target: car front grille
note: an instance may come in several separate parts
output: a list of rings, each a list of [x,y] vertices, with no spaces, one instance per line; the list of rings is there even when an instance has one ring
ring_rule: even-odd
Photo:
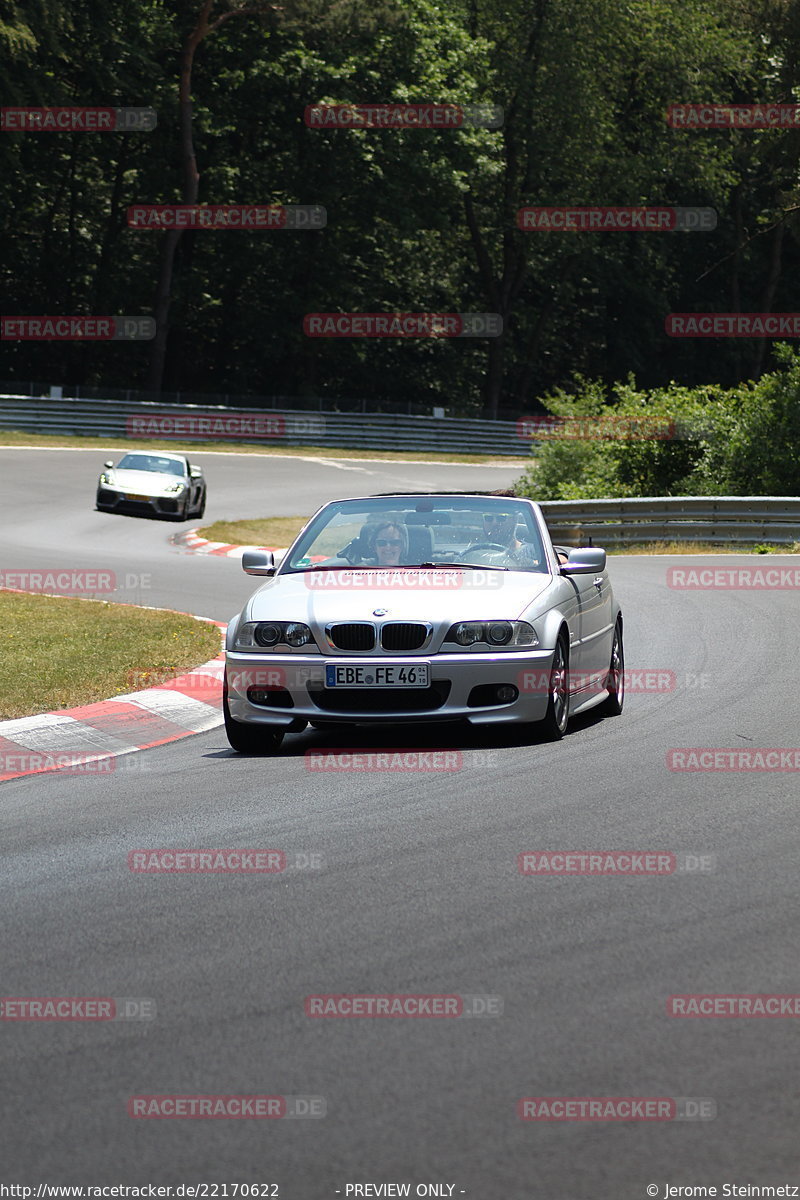
[[[383,714],[387,715],[429,711],[441,708],[447,701],[451,687],[450,681],[437,681],[427,688],[345,688],[327,689],[308,684],[308,695],[316,706],[326,711],[343,713],[368,711],[372,714]]]
[[[417,623],[392,622],[384,625],[381,631],[381,643],[384,650],[391,651],[415,651],[424,645],[428,637],[429,629],[426,625]]]
[[[373,649],[375,644],[375,631],[372,625],[365,623],[341,623],[331,626],[329,633],[331,643],[338,649],[346,651],[368,651]]]

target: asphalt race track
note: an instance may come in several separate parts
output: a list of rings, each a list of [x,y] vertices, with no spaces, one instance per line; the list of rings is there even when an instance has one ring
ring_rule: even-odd
[[[629,694],[622,718],[578,718],[561,744],[525,744],[516,736],[430,729],[347,736],[312,731],[288,737],[278,758],[243,758],[230,752],[222,728],[132,756],[122,771],[95,777],[56,773],[10,781],[0,787],[2,995],[153,998],[156,1019],[109,1022],[0,1021],[0,1088],[6,1181],[19,1184],[278,1183],[282,1200],[345,1196],[347,1184],[445,1184],[438,1194],[475,1200],[638,1200],[667,1185],[800,1184],[797,1019],[675,1019],[665,1007],[672,994],[798,994],[798,778],[788,771],[671,773],[665,762],[671,747],[798,747],[797,590],[674,590],[665,582],[668,566],[708,560],[622,557],[610,565],[625,616],[627,667],[675,672],[672,690]],[[114,597],[227,620],[256,585],[233,560],[186,554],[168,542],[180,525],[93,512],[94,486],[105,452],[0,450],[1,569],[100,567],[140,577]],[[328,498],[396,490],[507,487],[519,469],[199,455],[210,485],[206,520],[310,511]],[[325,1097],[327,1116],[303,1120],[136,1120],[126,1115],[129,1096],[176,1094],[259,1094]],[[304,1014],[304,997],[318,993],[487,995],[502,998],[502,1015],[453,1019],[313,1019]],[[713,856],[713,868],[657,877],[532,877],[517,872],[517,854],[535,850],[646,850]],[[714,1119],[662,1121],[522,1121],[516,1103],[528,1096],[693,1098],[713,1101]],[[129,851],[157,847],[282,848],[291,866],[283,874],[135,874],[126,865]],[[460,750],[460,770],[310,772],[305,750],[386,747]],[[764,566],[766,559],[730,556],[716,563]]]

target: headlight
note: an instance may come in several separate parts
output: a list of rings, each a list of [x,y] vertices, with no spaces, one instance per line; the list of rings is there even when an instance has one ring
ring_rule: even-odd
[[[288,646],[295,649],[306,647],[313,652],[317,650],[311,630],[306,624],[298,622],[248,622],[237,628],[233,649],[244,650],[271,649],[279,645]]]
[[[477,622],[458,622],[449,629],[444,641],[465,647],[481,643],[496,649],[500,648],[537,647],[539,642],[533,627],[526,621],[499,621]]]
[[[281,639],[281,629],[277,624],[261,623],[254,626],[254,639],[257,644],[264,647],[269,647],[278,643]]]
[[[180,493],[185,487],[185,483],[175,483],[165,488],[165,492],[170,494],[175,493]]]
[[[307,625],[297,622],[293,622],[285,625],[284,637],[287,644],[296,648],[300,647],[307,644],[313,640],[311,631]]]
[[[448,641],[454,641],[463,646],[467,646],[479,641],[483,640],[483,635],[484,627],[482,623],[476,622],[463,622],[451,628],[445,640]]]
[[[111,485],[111,480],[109,475],[105,473],[101,473],[99,480],[100,485]]]

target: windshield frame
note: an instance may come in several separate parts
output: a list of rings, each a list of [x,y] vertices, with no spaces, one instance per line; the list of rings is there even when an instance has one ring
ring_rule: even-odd
[[[181,457],[140,451],[131,451],[122,456],[115,469],[120,470],[138,470],[150,473],[174,476],[187,477],[188,471],[185,461]],[[145,458],[151,461],[160,459],[174,465],[175,469],[165,469],[154,466],[136,466],[124,465],[125,458]]]
[[[421,563],[382,564],[377,562],[351,562],[333,553],[320,563],[302,562],[320,535],[338,515],[353,513],[361,530],[371,523],[370,516],[385,518],[387,523],[394,517],[409,529],[407,518],[410,512],[433,515],[440,510],[454,515],[459,511],[480,518],[483,513],[510,513],[515,516],[514,533],[521,523],[531,537],[520,545],[532,548],[529,561],[510,561],[511,550],[501,561],[492,560],[490,551],[488,560],[480,559],[476,562],[461,561],[459,556],[471,546],[491,541],[489,534],[441,557],[433,548],[435,568],[476,567],[538,575],[553,573],[548,552],[535,508],[525,498],[467,493],[436,493],[396,493],[376,496],[356,497],[331,501],[316,512],[288,549],[276,571],[276,575],[305,574],[313,570],[368,571],[403,571],[424,569]],[[435,530],[437,525],[452,525],[453,521],[421,520],[409,524]],[[348,549],[357,538],[343,532],[342,541],[348,544],[337,549]],[[479,518],[475,523],[475,536],[484,530],[484,524]]]

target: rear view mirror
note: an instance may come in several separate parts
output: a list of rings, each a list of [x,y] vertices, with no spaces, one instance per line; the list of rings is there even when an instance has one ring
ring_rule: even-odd
[[[104,468],[108,469],[113,468],[114,464],[113,465],[113,460],[108,460],[103,464]]]
[[[604,571],[606,567],[606,550],[599,548],[591,547],[570,550],[568,562],[561,565],[561,574],[566,575],[596,573]]]
[[[248,575],[272,577],[276,570],[273,553],[265,550],[245,550],[242,557],[242,568]]]
[[[195,479],[202,477],[202,470],[199,466],[191,465],[189,471],[190,469],[190,478]]]

